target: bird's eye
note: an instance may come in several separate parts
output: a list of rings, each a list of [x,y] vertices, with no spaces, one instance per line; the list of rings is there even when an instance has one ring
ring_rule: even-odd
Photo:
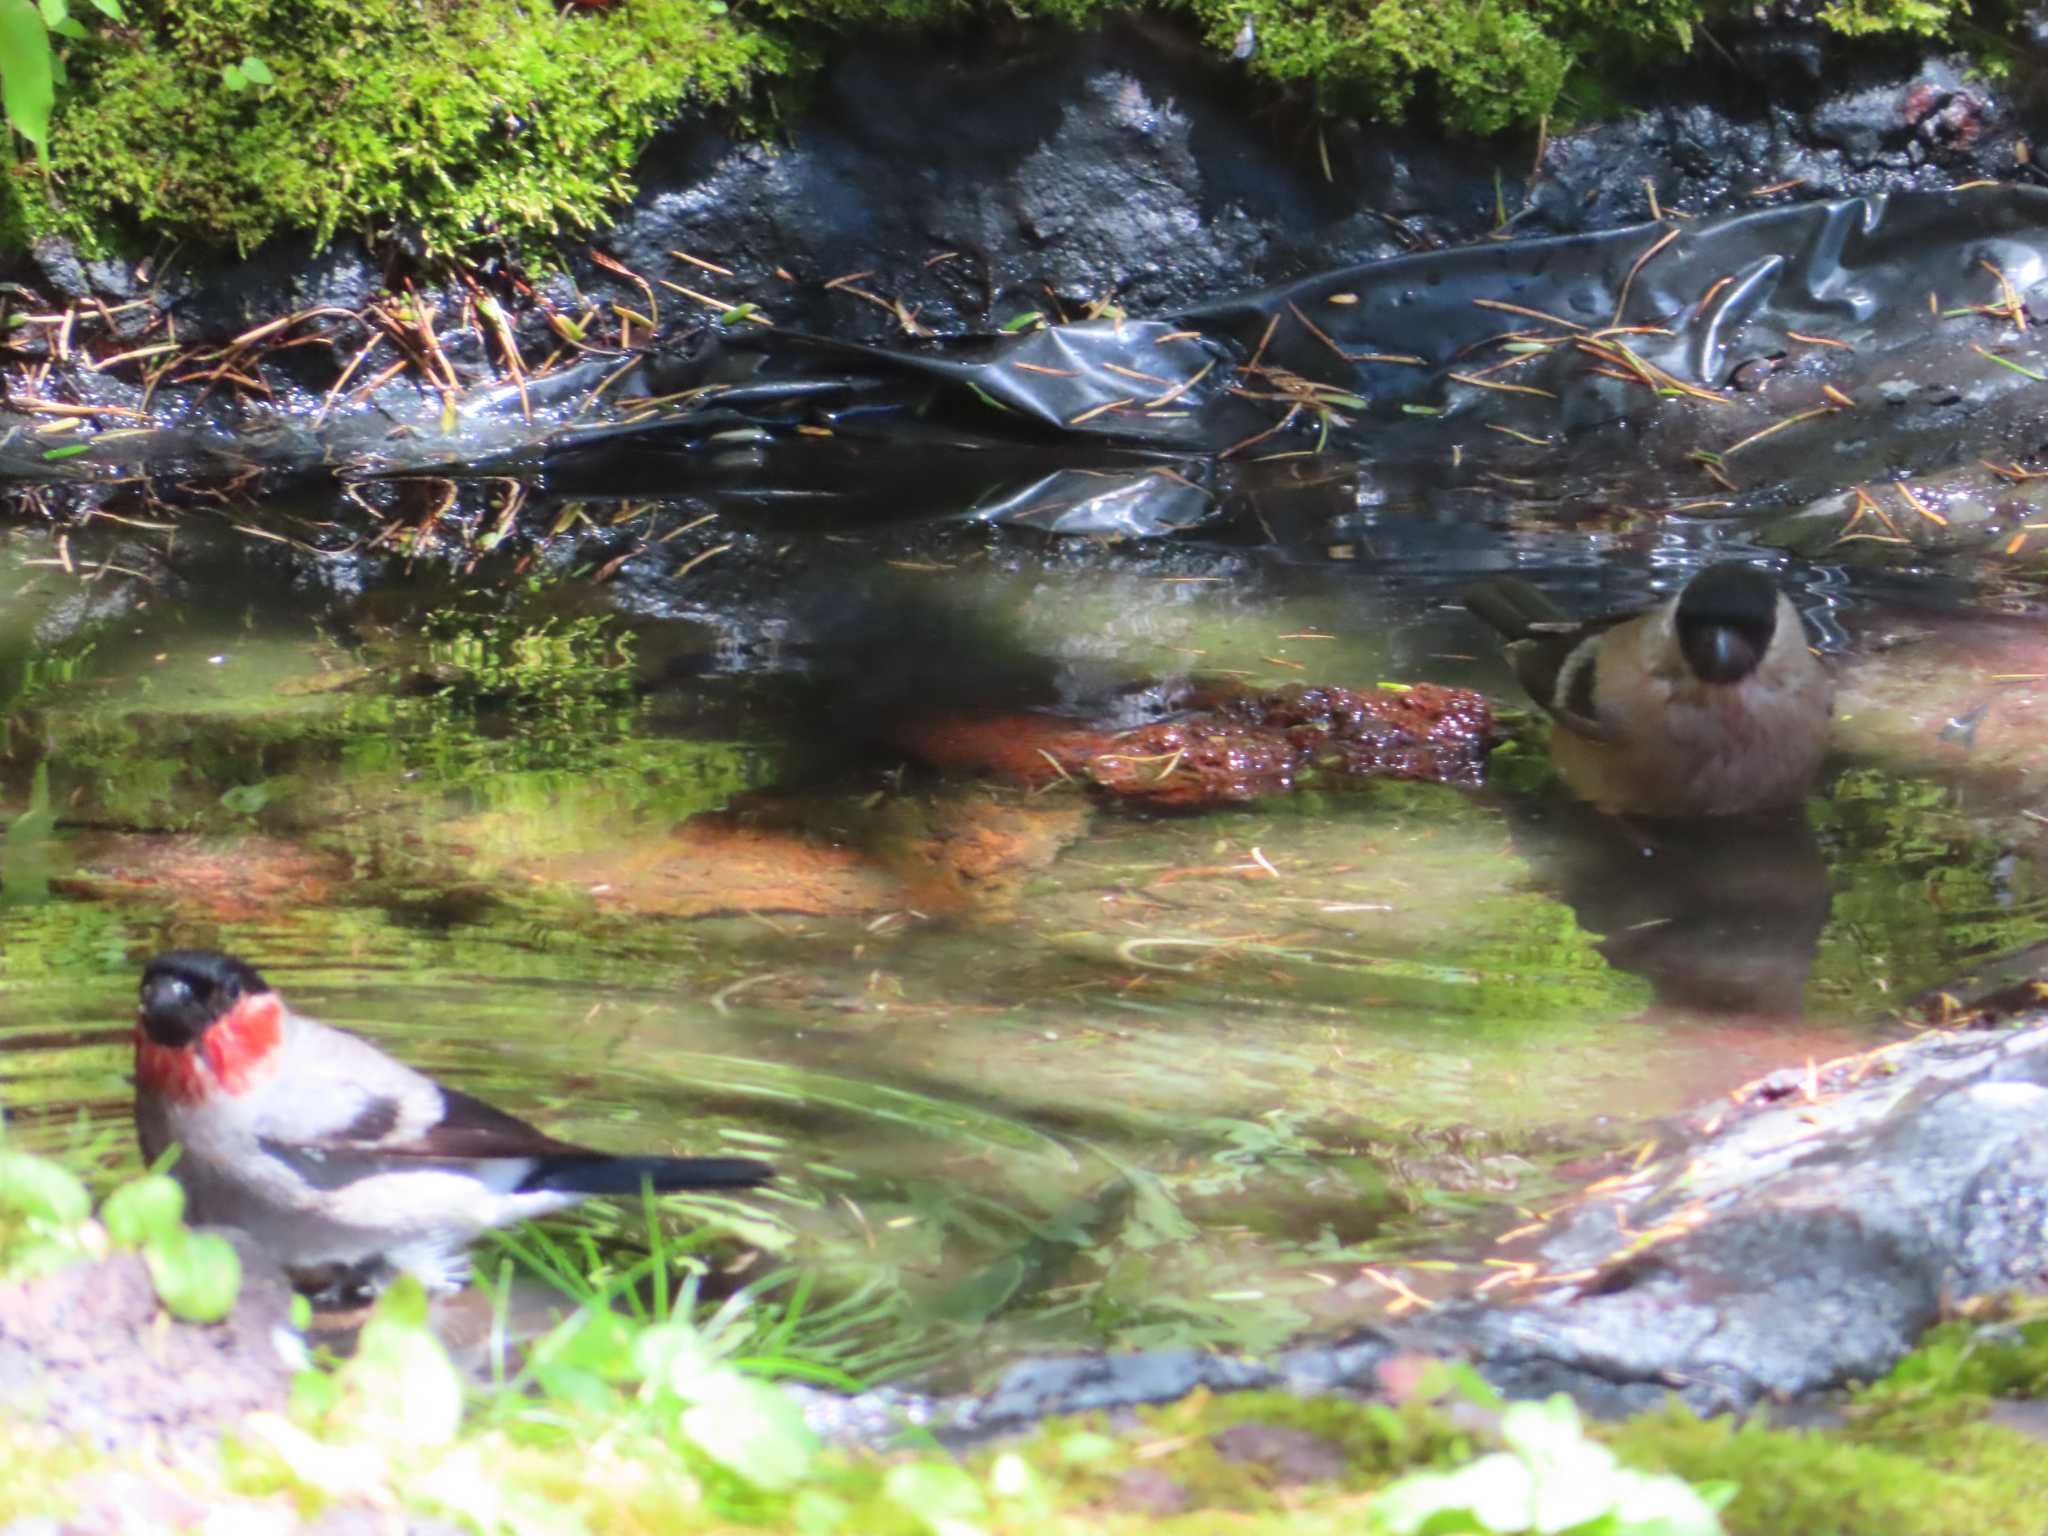
[[[158,1007],[175,1007],[191,1001],[194,995],[192,986],[183,978],[175,976],[160,976],[150,980],[145,989],[145,994],[152,1005]]]

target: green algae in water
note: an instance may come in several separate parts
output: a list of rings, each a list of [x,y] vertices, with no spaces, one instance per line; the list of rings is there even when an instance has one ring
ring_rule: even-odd
[[[2048,934],[2048,891],[2034,862],[2013,856],[2011,846],[1988,831],[1983,817],[1966,811],[1964,793],[1954,788],[1868,769],[1853,769],[1838,775],[1826,799],[1816,802],[1816,825],[1829,850],[1835,890],[1831,918],[1822,936],[1808,999],[1817,1010],[1854,1013],[1898,1004],[1915,991],[1947,980],[1983,958],[2024,948]]]

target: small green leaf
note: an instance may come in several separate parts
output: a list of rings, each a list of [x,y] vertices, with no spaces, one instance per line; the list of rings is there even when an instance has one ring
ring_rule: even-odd
[[[41,457],[48,462],[55,462],[80,456],[89,451],[90,444],[79,443],[46,450]]]
[[[90,0],[96,9],[106,17],[118,23],[125,23],[127,19],[118,0]]]
[[[0,1150],[0,1209],[9,1209],[51,1224],[69,1227],[85,1220],[92,1202],[84,1184],[71,1173],[52,1162],[23,1153]]]
[[[261,86],[275,85],[275,77],[269,66],[259,57],[252,54],[245,57],[240,66],[242,72],[248,81]]]
[[[989,1469],[989,1485],[992,1492],[1000,1499],[1023,1510],[1050,1514],[1051,1503],[1045,1484],[1027,1460],[1017,1452],[1009,1451],[999,1455]]]
[[[701,1382],[695,1401],[680,1415],[680,1429],[698,1447],[755,1486],[771,1490],[787,1487],[804,1477],[816,1458],[819,1442],[804,1421],[801,1409],[793,1398],[769,1384],[723,1369]]]
[[[39,12],[47,28],[54,29],[69,19],[69,14],[67,0],[39,0]]]
[[[190,1322],[209,1323],[221,1320],[232,1310],[242,1280],[239,1258],[231,1243],[215,1232],[194,1232],[181,1227],[150,1240],[143,1251],[158,1298],[173,1316]]]
[[[1000,328],[1003,333],[1010,334],[1019,332],[1042,320],[1042,312],[1030,311],[1019,315],[1007,322]]]
[[[987,1503],[979,1483],[960,1466],[943,1462],[921,1462],[893,1467],[884,1480],[885,1497],[936,1531],[951,1522],[970,1522],[986,1515]]]
[[[657,1390],[666,1390],[686,1400],[696,1400],[699,1381],[717,1368],[697,1331],[686,1322],[678,1321],[645,1328],[633,1342],[631,1371]]]
[[[386,1323],[395,1328],[410,1329],[426,1329],[430,1311],[430,1299],[423,1285],[412,1275],[402,1275],[388,1287],[378,1299],[371,1323]],[[362,1351],[359,1345],[357,1358],[361,1358]]]
[[[807,1488],[797,1493],[790,1506],[791,1523],[800,1536],[833,1536],[845,1527],[852,1514],[850,1506],[835,1496],[815,1488]]]
[[[744,319],[758,310],[758,306],[750,302],[741,304],[720,313],[717,318],[720,324],[734,324]]]
[[[570,1369],[605,1380],[618,1381],[634,1375],[636,1330],[630,1319],[606,1307],[587,1307],[578,1310],[549,1333],[532,1349],[530,1357],[537,1371]]]
[[[297,1372],[291,1383],[288,1407],[293,1417],[303,1424],[315,1424],[334,1411],[340,1402],[343,1390],[337,1377],[322,1370],[308,1369]]]
[[[64,1238],[51,1237],[9,1245],[6,1254],[6,1269],[9,1280],[26,1280],[67,1267],[85,1257],[85,1253],[76,1243]]]
[[[443,1446],[453,1439],[462,1423],[463,1381],[428,1323],[429,1297],[415,1276],[402,1275],[382,1296],[360,1335],[355,1354],[341,1370],[346,1391],[343,1406],[348,1428],[359,1437],[389,1446]]]
[[[1505,1410],[1506,1401],[1495,1387],[1472,1366],[1464,1361],[1433,1362],[1432,1369],[1440,1366],[1444,1374],[1445,1393],[1454,1392],[1472,1404],[1496,1413]],[[1403,691],[1410,691],[1406,685],[1380,685],[1396,687]]]
[[[47,27],[33,0],[0,0],[0,102],[10,123],[43,152],[47,145],[49,121],[54,99],[52,56]]]
[[[1106,1435],[1091,1431],[1082,1431],[1067,1436],[1060,1442],[1059,1453],[1062,1460],[1072,1465],[1084,1465],[1103,1460],[1117,1450],[1116,1442]]]
[[[271,791],[267,783],[234,786],[224,792],[219,798],[219,803],[224,809],[237,814],[253,815],[261,811],[270,801]]]
[[[182,1188],[173,1180],[162,1175],[149,1175],[126,1184],[107,1197],[98,1214],[113,1243],[123,1248],[140,1248],[158,1237],[168,1237],[180,1229],[186,1201]]]
[[[74,41],[86,39],[91,35],[85,27],[74,18],[66,17],[59,21],[49,24],[49,31],[53,34]],[[64,71],[61,59],[53,57],[53,64],[57,77],[57,83],[64,84]]]
[[[1734,1481],[1714,1480],[1694,1484],[1694,1491],[1701,1501],[1711,1510],[1717,1512],[1731,1502],[1740,1490],[1740,1485]]]
[[[580,1367],[560,1364],[532,1367],[532,1380],[549,1403],[597,1415],[613,1411],[619,1406],[616,1393],[603,1377]]]
[[[249,81],[240,65],[231,64],[224,67],[222,71],[222,78],[228,88],[239,92],[247,89]]]

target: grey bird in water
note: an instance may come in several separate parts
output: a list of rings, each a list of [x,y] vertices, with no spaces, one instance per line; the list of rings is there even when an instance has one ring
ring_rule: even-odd
[[[1511,578],[1482,583],[1465,593],[1465,606],[1507,638],[1506,653],[1522,686],[1554,722],[1551,753],[1562,778],[1578,796],[1613,814],[1679,818],[1737,815],[1798,804],[1810,789],[1827,747],[1833,690],[1827,671],[1809,649],[1797,611],[1768,574],[1751,564],[1724,561],[1698,571],[1676,596],[1648,611],[1574,621],[1533,586]]]
[[[769,1165],[742,1158],[619,1157],[563,1142],[477,1099],[438,1084],[367,1042],[293,1011],[252,967],[228,955],[206,951],[172,951],[150,960],[142,978],[135,1038],[136,1120],[144,1156],[153,1162],[174,1144],[182,1148],[171,1174],[184,1187],[192,1220],[242,1228],[309,1289],[406,1270],[436,1289],[456,1289],[467,1276],[466,1246],[487,1229],[562,1210],[594,1195],[638,1195],[646,1182],[656,1191],[753,1186],[774,1177]]]

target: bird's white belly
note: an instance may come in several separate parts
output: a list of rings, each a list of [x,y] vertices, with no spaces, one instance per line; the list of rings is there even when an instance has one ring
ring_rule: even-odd
[[[288,1153],[274,1150],[254,1134],[244,1117],[215,1113],[202,1118],[172,1112],[145,1129],[145,1146],[176,1141],[184,1148],[171,1173],[186,1191],[190,1221],[241,1228],[288,1270],[308,1274],[332,1266],[358,1267],[381,1260],[441,1288],[458,1284],[467,1272],[462,1253],[482,1231],[574,1205],[577,1197],[552,1193],[512,1193],[531,1165],[520,1159],[456,1167],[392,1160],[376,1165],[357,1160],[333,1165],[334,1178],[322,1180],[323,1162],[303,1149]]]

